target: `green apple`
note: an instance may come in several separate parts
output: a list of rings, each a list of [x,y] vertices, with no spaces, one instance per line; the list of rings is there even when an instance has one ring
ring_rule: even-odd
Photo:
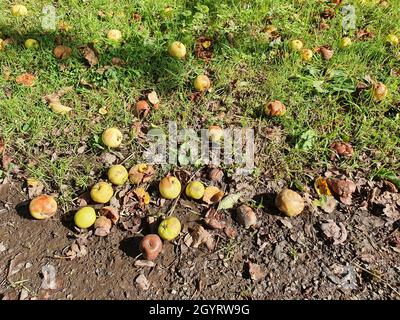
[[[185,191],[187,196],[197,200],[202,198],[204,194],[205,190],[205,188],[203,184],[199,181],[191,181],[187,186]]]
[[[123,137],[123,136],[120,130],[116,128],[109,128],[105,130],[102,135],[102,140],[104,144],[105,145],[111,148],[115,148],[119,146],[121,144]]]
[[[170,241],[174,239],[180,234],[181,228],[181,224],[179,220],[175,217],[168,217],[161,222],[158,228],[158,233],[159,235],[163,240]]]
[[[102,181],[95,184],[92,188],[90,192],[91,197],[94,202],[99,203],[104,203],[102,204],[109,202],[113,195],[113,189],[111,185],[111,184]]]
[[[110,181],[112,183],[116,185],[123,185],[128,179],[128,172],[126,168],[124,166],[120,165],[113,165],[108,171],[108,178]]]
[[[11,7],[11,12],[13,16],[26,16],[28,14],[28,10],[27,9],[24,5],[16,4]]]
[[[303,45],[302,41],[298,40],[292,40],[289,44],[290,49],[293,51],[298,51],[302,50],[303,46]]]
[[[168,50],[169,54],[173,57],[179,59],[183,59],[186,55],[186,48],[184,44],[178,41],[174,41],[169,47]]]
[[[181,191],[181,184],[179,180],[175,177],[171,176],[167,176],[162,179],[159,184],[159,190],[162,197],[166,199],[174,199],[178,197]]]
[[[340,48],[344,48],[348,47],[352,45],[352,41],[351,38],[347,37],[345,37],[341,39],[340,44]]]
[[[27,39],[24,44],[25,48],[30,49],[35,49],[39,48],[39,42],[37,40],[33,39]]]
[[[96,219],[96,214],[95,210],[91,207],[83,207],[76,212],[74,218],[75,225],[80,228],[85,229],[90,227],[95,223]]]

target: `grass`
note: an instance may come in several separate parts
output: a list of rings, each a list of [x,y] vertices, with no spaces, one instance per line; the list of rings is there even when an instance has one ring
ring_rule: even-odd
[[[243,125],[254,127],[258,135],[257,175],[309,183],[306,172],[316,174],[336,166],[347,172],[369,166],[371,174],[381,168],[399,172],[399,123],[400,79],[391,72],[399,69],[400,49],[388,47],[384,40],[389,33],[400,33],[398,22],[400,7],[392,0],[388,9],[378,5],[376,1],[342,1],[356,6],[357,29],[368,29],[376,35],[367,41],[356,41],[356,29],[348,33],[355,40],[350,48],[339,49],[339,42],[344,33],[341,26],[342,16],[338,7],[328,30],[319,30],[320,13],[330,5],[323,1],[228,0],[178,1],[151,0],[143,1],[61,1],[56,4],[57,17],[72,26],[71,31],[42,31],[40,20],[41,9],[48,1],[35,0],[23,1],[30,13],[27,17],[13,17],[9,10],[14,1],[0,0],[0,38],[13,38],[13,43],[0,52],[0,87],[0,133],[6,144],[6,152],[23,171],[25,177],[35,177],[47,183],[50,190],[60,191],[66,202],[95,182],[107,167],[98,159],[102,151],[95,142],[106,127],[115,126],[121,128],[127,138],[118,156],[122,159],[134,153],[127,166],[139,162],[143,151],[132,128],[136,119],[133,113],[135,102],[147,91],[156,90],[162,101],[161,108],[142,123],[167,128],[167,120],[174,119],[183,127],[207,127],[214,123],[222,126]],[[330,61],[325,61],[316,54],[311,63],[302,63],[298,55],[288,51],[288,41],[296,38],[301,39],[309,49],[330,44],[336,52]],[[366,75],[387,85],[391,94],[383,103],[374,103],[367,89],[359,98],[342,89],[353,89]],[[41,98],[66,86],[73,86],[74,91],[63,96],[62,102],[75,110],[65,117],[52,113]],[[355,157],[331,163],[329,145],[336,140],[348,141],[355,147]],[[196,102],[190,101],[195,76],[205,71],[212,79],[212,90]],[[195,39],[203,35],[212,38],[213,58],[207,63],[194,56]],[[262,115],[263,104],[271,100],[282,100],[289,112],[282,118],[268,118]],[[100,54],[100,65],[88,68],[77,47],[93,42]],[[182,41],[188,48],[187,60],[178,61],[168,56],[167,45],[174,40]],[[51,53],[57,41],[74,48],[71,59],[60,62]],[[15,77],[27,71],[38,77],[36,84],[28,88],[15,83]],[[120,29],[125,41],[120,45],[114,45],[105,38],[109,29]],[[276,26],[283,41],[271,43],[264,31],[270,23]],[[40,40],[40,50],[24,50],[23,43],[28,37]],[[279,140],[261,138],[268,128],[279,128]],[[112,57],[119,57],[127,63],[124,67],[111,66]],[[304,132],[312,133],[311,147],[304,149]],[[109,111],[101,116],[98,111],[103,106]],[[141,21],[134,21],[133,13],[141,15]],[[77,149],[84,145],[88,146],[81,155]],[[97,70],[103,66],[109,66],[106,71]]]

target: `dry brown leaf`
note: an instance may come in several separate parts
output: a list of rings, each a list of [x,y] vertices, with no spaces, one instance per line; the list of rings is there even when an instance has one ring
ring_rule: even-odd
[[[254,282],[259,282],[265,278],[266,274],[261,268],[261,266],[257,264],[250,262],[248,262],[248,269],[250,277]]]
[[[350,157],[353,155],[354,151],[352,146],[348,143],[337,141],[338,142],[334,142],[331,146],[331,149],[335,151],[340,156],[346,157]]]
[[[352,204],[352,195],[356,190],[356,185],[353,181],[346,179],[328,179],[327,181],[330,189],[337,197],[339,197],[340,201],[345,204],[350,205]]]
[[[28,193],[30,199],[31,199],[37,196],[41,195],[44,189],[44,184],[40,181],[33,178],[29,178],[27,179]]]
[[[72,90],[74,88],[72,87],[65,87],[57,92],[52,94],[47,95],[43,97],[44,99],[48,104],[52,111],[56,113],[65,114],[73,110],[69,107],[62,104],[61,105],[60,99],[64,94]]]
[[[26,73],[21,75],[17,77],[16,78],[16,82],[17,84],[21,84],[28,87],[32,87],[35,84],[36,78],[33,74],[29,73]]]
[[[213,208],[212,208],[206,213],[204,221],[210,228],[217,229],[222,229],[226,227],[226,220],[224,220],[224,215],[220,212],[216,210]]]
[[[98,64],[99,60],[98,59],[99,53],[92,43],[90,43],[85,46],[80,47],[80,48],[85,59],[91,67],[97,64]]]
[[[329,240],[335,245],[341,244],[344,243],[347,238],[347,232],[345,227],[343,223],[339,222],[339,224],[337,224],[332,220],[328,220],[326,221],[321,223],[321,229],[328,240]]]
[[[215,246],[215,241],[211,234],[207,231],[201,226],[200,225],[196,225],[194,229],[190,234],[193,239],[193,243],[191,243],[191,247],[196,248],[198,248],[201,244],[205,244],[209,251],[214,250]]]

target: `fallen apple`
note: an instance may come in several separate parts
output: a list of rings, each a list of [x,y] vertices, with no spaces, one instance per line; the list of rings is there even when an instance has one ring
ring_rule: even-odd
[[[175,217],[168,217],[161,222],[158,228],[158,233],[159,235],[163,240],[170,241],[174,239],[180,234],[181,228],[181,224],[179,220]]]
[[[122,165],[113,165],[108,171],[108,178],[110,182],[116,185],[123,185],[128,179],[128,172],[126,168]]]
[[[340,44],[340,48],[346,48],[352,45],[352,39],[348,37],[345,37],[341,39]]]
[[[313,56],[313,51],[309,49],[303,49],[301,55],[303,61],[311,61]]]
[[[95,234],[94,232],[95,235],[103,237],[108,235],[111,229],[112,225],[112,221],[106,217],[104,216],[99,216],[96,220],[94,224]]]
[[[179,180],[175,177],[171,176],[167,176],[162,179],[159,184],[159,190],[162,197],[166,199],[174,199],[178,197],[181,191],[181,184]]]
[[[112,185],[106,182],[97,182],[92,188],[90,192],[90,195],[93,201],[97,203],[104,203],[102,204],[109,202],[113,195],[113,190]]]
[[[266,115],[271,116],[283,116],[286,112],[286,107],[283,103],[278,100],[276,100],[266,104],[264,110]]]
[[[277,196],[275,200],[275,204],[279,210],[287,215],[287,216],[292,217],[296,216],[302,212],[304,208],[305,204],[303,198],[296,192],[292,190],[288,189],[283,189]]]
[[[212,142],[219,142],[223,136],[224,134],[224,132],[222,128],[218,126],[212,125],[214,126],[210,126],[208,130],[208,134]]]
[[[108,32],[107,37],[109,40],[118,42],[122,40],[122,35],[121,31],[120,31],[116,29],[113,29]]]
[[[63,60],[61,59],[66,59],[70,57],[72,53],[72,49],[70,47],[62,45],[60,45],[56,47],[55,48],[53,51],[54,55],[57,59]]]
[[[150,234],[143,237],[143,238],[140,242],[140,246],[139,244],[140,249],[143,254],[144,258],[148,260],[155,260],[161,252],[163,247],[163,244],[161,238],[156,234]]]
[[[168,50],[169,54],[173,57],[178,59],[182,59],[185,58],[186,54],[186,48],[184,44],[178,41],[175,41],[169,46]]]
[[[2,51],[3,50],[5,46],[4,45],[4,40],[0,38],[0,51]]]
[[[386,97],[388,93],[388,89],[387,89],[386,85],[380,82],[377,82],[376,84],[375,82],[372,88],[373,96],[374,100],[378,102],[383,101]]]
[[[205,190],[205,188],[203,184],[199,181],[191,181],[187,186],[185,191],[187,196],[194,199],[200,199],[203,197]]]
[[[390,45],[394,46],[398,46],[399,44],[399,39],[396,35],[392,34],[389,34],[386,39],[387,42],[391,44]]]
[[[139,116],[142,114],[145,116],[147,116],[148,115],[150,111],[150,107],[146,100],[139,100],[136,104],[136,115]]]
[[[105,130],[102,135],[102,140],[104,144],[105,145],[111,148],[115,148],[119,146],[121,144],[123,137],[122,133],[119,129],[115,128],[109,128]]]
[[[203,74],[196,76],[194,83],[194,86],[197,91],[202,92],[206,91],[210,88],[211,84],[209,77]]]
[[[95,210],[91,207],[83,207],[76,212],[74,216],[74,222],[77,227],[83,229],[89,228],[90,227],[95,223],[96,219],[96,214]]]
[[[11,12],[13,16],[26,16],[28,14],[28,10],[27,9],[24,5],[16,4],[11,7]]]
[[[48,195],[41,195],[32,199],[29,205],[29,211],[32,217],[36,219],[41,220],[53,217],[57,210],[57,203],[54,198]]]
[[[39,42],[37,40],[33,39],[27,39],[24,44],[25,48],[30,49],[35,49],[39,48]]]
[[[302,50],[303,46],[303,42],[299,40],[292,40],[289,44],[290,49],[293,51],[298,51]]]

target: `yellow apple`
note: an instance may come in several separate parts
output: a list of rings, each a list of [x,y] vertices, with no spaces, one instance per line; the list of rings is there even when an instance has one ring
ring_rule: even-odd
[[[196,90],[202,92],[206,91],[210,88],[211,84],[210,78],[203,74],[197,76],[194,82],[194,86]]]
[[[187,186],[185,191],[187,196],[197,200],[202,198],[204,194],[205,190],[205,188],[203,184],[199,181],[191,181]]]
[[[293,51],[298,51],[302,50],[303,46],[303,45],[302,41],[298,40],[292,40],[289,44],[290,49]]]
[[[110,30],[107,35],[107,38],[110,40],[118,42],[122,40],[122,35],[121,31],[120,31],[116,29],[112,29],[114,30]]]
[[[96,214],[95,210],[91,207],[83,207],[76,212],[74,218],[75,225],[80,228],[85,229],[90,227],[95,223],[96,219]]]
[[[387,42],[389,42],[392,46],[396,46],[399,45],[399,39],[396,35],[392,34],[389,34],[387,37]]]
[[[32,199],[29,205],[29,211],[32,217],[36,219],[41,220],[53,217],[57,210],[57,204],[54,198],[50,196],[46,195],[41,195],[37,197],[33,199]]]
[[[288,189],[283,189],[277,196],[275,200],[275,204],[279,210],[288,216],[291,217],[297,216],[299,214],[303,211],[305,204],[303,198],[296,192],[292,190]]]
[[[27,9],[24,5],[16,4],[11,7],[11,12],[13,16],[26,16],[28,14],[28,10]]]
[[[313,51],[309,49],[303,49],[302,52],[301,56],[303,61],[311,61],[313,56]]]
[[[119,146],[121,144],[123,137],[122,133],[119,129],[115,128],[109,128],[105,130],[102,135],[102,140],[104,144],[105,145],[111,148],[115,148]]]
[[[348,47],[352,45],[352,41],[351,38],[347,37],[343,37],[345,38],[342,38],[340,44],[340,48],[344,48]]]
[[[92,188],[90,192],[91,197],[94,202],[99,203],[104,203],[102,204],[109,202],[113,195],[113,190],[112,185],[106,182],[97,182]]]
[[[37,40],[33,39],[27,39],[24,44],[25,48],[30,49],[35,49],[39,48],[39,42]]]
[[[220,141],[223,136],[224,132],[222,128],[218,126],[210,126],[208,132],[209,136],[211,140],[211,141],[216,142]]]
[[[170,241],[174,239],[180,234],[181,228],[181,224],[179,220],[175,217],[168,217],[161,222],[158,228],[158,233],[159,235],[163,240]]]
[[[179,180],[175,177],[171,176],[167,176],[162,179],[159,184],[159,189],[161,196],[165,198],[166,199],[174,199],[178,197],[181,191],[181,184]]]
[[[186,55],[186,48],[184,44],[178,41],[174,41],[169,47],[168,50],[169,54],[173,57],[179,59],[183,59]]]
[[[112,183],[116,185],[123,185],[128,179],[128,172],[126,168],[124,166],[120,165],[113,165],[108,171],[108,178],[110,181]]]

